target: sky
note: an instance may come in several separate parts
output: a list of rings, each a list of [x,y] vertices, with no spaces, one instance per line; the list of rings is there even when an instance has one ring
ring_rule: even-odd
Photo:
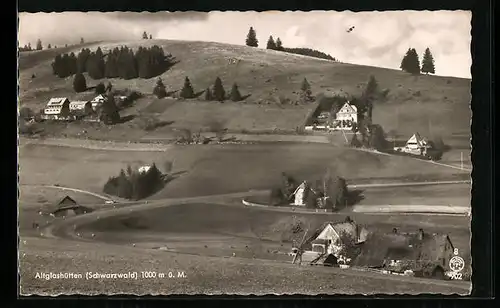
[[[471,30],[471,13],[467,11],[429,11],[339,12],[331,11],[289,12],[270,11],[264,12],[160,12],[156,13],[114,12],[104,13],[98,12],[20,13],[18,39],[21,46],[30,42],[33,47],[39,37],[44,44],[58,45],[78,43],[81,36],[88,42],[98,40],[139,40],[144,30],[157,39],[165,39],[207,41],[243,45],[250,25],[256,30],[260,48],[264,48],[270,35],[275,38],[279,37],[285,47],[307,47],[327,53],[343,62],[350,63],[399,69],[401,60],[408,48],[415,48],[421,59],[426,47],[430,48],[435,60],[436,75],[471,78],[470,68],[472,61],[470,52]],[[353,25],[355,30],[346,32]]]

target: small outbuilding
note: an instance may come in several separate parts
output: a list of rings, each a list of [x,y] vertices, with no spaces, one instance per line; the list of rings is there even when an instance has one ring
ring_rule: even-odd
[[[51,216],[52,215],[56,217],[64,217],[84,214],[92,211],[91,210],[91,209],[80,205],[72,198],[68,196],[64,196],[56,205],[56,209],[51,212]]]

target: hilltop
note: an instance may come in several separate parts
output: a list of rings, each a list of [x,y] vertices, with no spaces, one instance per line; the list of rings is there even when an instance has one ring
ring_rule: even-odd
[[[179,62],[160,76],[169,91],[180,90],[186,75],[190,78],[195,91],[201,91],[212,85],[217,75],[221,78],[227,92],[236,81],[243,96],[250,95],[244,103],[213,104],[207,109],[209,103],[177,102],[159,109],[158,116],[169,112],[169,117],[192,115],[197,119],[196,109],[202,109],[203,117],[215,115],[223,117],[224,110],[229,109],[227,119],[237,124],[251,117],[253,122],[246,126],[241,123],[239,129],[262,129],[257,122],[279,121],[275,123],[267,123],[266,129],[273,128],[292,129],[303,124],[303,120],[314,106],[295,106],[283,105],[279,102],[287,99],[296,100],[302,79],[307,77],[314,95],[356,95],[361,92],[370,75],[375,76],[381,88],[388,92],[386,102],[377,102],[374,111],[374,121],[382,125],[386,131],[395,130],[407,134],[417,130],[425,134],[431,130],[446,135],[470,132],[470,79],[421,75],[415,76],[396,70],[342,63],[278,51],[212,42],[157,40],[142,40],[125,42],[98,42],[55,49],[20,53],[20,103],[38,110],[43,107],[48,98],[56,96],[74,96],[71,77],[60,79],[52,74],[51,62],[57,53],[78,52],[84,47],[95,50],[99,45],[104,52],[117,46],[127,46],[134,49],[139,47],[157,45],[173,55]],[[110,80],[115,88],[128,88],[150,95],[158,78],[125,80],[115,79]],[[140,106],[148,107],[155,99],[146,97]],[[99,82],[87,77],[87,85],[94,85]],[[243,115],[238,115],[239,106],[245,105]],[[294,121],[287,127],[281,127],[282,123]],[[289,115],[291,121],[285,121]]]

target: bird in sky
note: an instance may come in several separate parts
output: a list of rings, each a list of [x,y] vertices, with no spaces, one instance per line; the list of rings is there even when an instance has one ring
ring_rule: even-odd
[[[348,33],[352,32],[355,28],[355,26],[353,26],[348,29],[345,31]]]

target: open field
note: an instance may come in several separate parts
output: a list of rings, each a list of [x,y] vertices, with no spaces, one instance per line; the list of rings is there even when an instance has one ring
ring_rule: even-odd
[[[83,294],[87,295],[108,294],[135,294],[139,295],[172,294],[253,294],[263,295],[268,293],[281,294],[329,294],[333,293],[356,294],[362,293],[375,294],[385,293],[396,294],[438,293],[451,294],[467,294],[470,288],[467,283],[455,283],[425,280],[368,273],[359,274],[326,268],[299,267],[288,264],[266,261],[248,259],[211,257],[181,254],[96,243],[74,242],[62,240],[56,242],[52,240],[27,238],[20,246],[20,262],[21,294],[25,295],[33,293],[49,295],[66,294]],[[36,272],[70,272],[84,275],[88,271],[104,273],[126,273],[130,271],[153,271],[165,273],[185,272],[185,278],[135,280],[121,279],[92,280],[78,279],[66,279],[63,284],[59,279],[48,280],[35,278]]]
[[[227,102],[222,104],[213,102],[177,101],[164,108],[161,100],[149,97],[137,102],[147,112],[155,111],[159,117],[175,121],[174,126],[195,128],[204,125],[207,120],[218,119],[231,129],[257,130],[281,129],[290,130],[305,123],[305,118],[313,105],[300,106],[278,104],[279,97],[296,100],[302,79],[306,77],[311,85],[314,94],[359,94],[370,75],[374,75],[382,89],[389,89],[388,101],[376,103],[373,116],[374,122],[382,125],[386,131],[395,130],[403,134],[410,134],[416,131],[439,133],[443,135],[470,131],[470,80],[464,79],[423,75],[416,77],[396,70],[340,63],[269,50],[217,43],[156,40],[126,42],[105,42],[85,45],[93,49],[100,45],[104,51],[123,45],[134,47],[157,44],[181,61],[161,76],[169,92],[181,89],[185,75],[189,76],[196,92],[202,91],[213,84],[215,77],[221,77],[227,92],[233,82],[237,82],[243,96],[250,94],[244,103]],[[20,103],[38,110],[43,107],[48,98],[56,96],[74,96],[72,88],[72,78],[60,79],[52,74],[50,64],[56,50],[22,53],[20,62],[27,63],[20,67]],[[127,80],[111,79],[115,88],[128,88],[150,95],[157,78]],[[99,81],[90,81],[87,77],[88,85],[95,85]],[[231,59],[240,60],[238,64],[229,64]],[[74,52],[80,51],[81,46],[74,46]],[[31,79],[33,73],[37,78]],[[127,126],[121,124],[116,127]]]
[[[118,151],[108,151],[26,144],[20,148],[20,183],[25,184],[57,184],[101,193],[104,184],[110,176],[116,175],[129,164],[136,166],[155,162],[161,170],[165,161],[174,161],[174,171],[183,173],[180,177],[168,184],[165,189],[151,198],[194,196],[246,191],[252,189],[268,189],[279,184],[281,172],[288,172],[300,179],[317,180],[323,175],[327,167],[331,167],[334,172],[348,180],[352,178],[383,182],[385,177],[391,178],[392,183],[399,178],[402,182],[408,177],[425,174],[435,180],[451,178],[455,179],[460,171],[404,157],[391,157],[323,144],[285,144],[214,145],[186,146],[170,146],[162,152]]]

